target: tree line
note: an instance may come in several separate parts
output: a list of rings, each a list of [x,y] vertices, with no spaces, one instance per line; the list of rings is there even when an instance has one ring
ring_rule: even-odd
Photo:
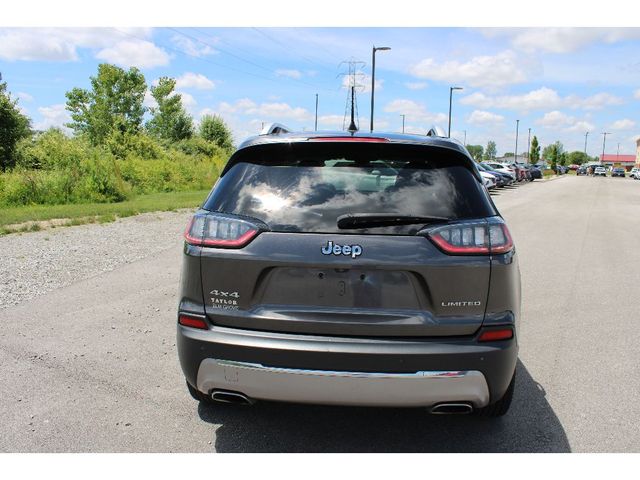
[[[15,206],[33,204],[54,204],[121,201],[139,194],[162,192],[206,189],[211,187],[232,151],[233,139],[229,128],[220,116],[204,115],[197,124],[184,107],[181,96],[176,90],[176,79],[164,76],[148,87],[143,74],[136,68],[125,69],[109,64],[101,64],[90,80],[90,88],[74,88],[66,93],[66,109],[70,112],[69,135],[57,127],[42,131],[34,130],[30,119],[20,110],[17,99],[8,92],[7,85],[0,80],[0,206]],[[145,98],[148,94],[153,100],[153,106],[146,106]]]
[[[198,136],[224,149],[232,149],[233,139],[230,130],[222,118],[216,115],[206,115],[201,118],[197,130],[194,124],[194,119],[185,111],[180,94],[175,92],[176,80],[169,77],[162,77],[148,89],[143,73],[134,67],[126,70],[111,64],[100,64],[96,76],[90,78],[91,89],[74,88],[66,93],[66,109],[70,112],[71,120],[66,126],[70,128],[76,137],[83,137],[94,146],[108,146],[114,148],[116,154],[122,155],[122,145],[126,145],[128,136],[147,135],[163,142],[177,142]],[[30,119],[19,110],[17,98],[13,98],[7,90],[7,85],[0,79],[0,170],[5,171],[14,167],[18,160],[17,149],[20,141],[39,133],[32,130]],[[156,105],[148,108],[143,104],[148,90]],[[146,112],[150,113],[150,119],[144,122]]]

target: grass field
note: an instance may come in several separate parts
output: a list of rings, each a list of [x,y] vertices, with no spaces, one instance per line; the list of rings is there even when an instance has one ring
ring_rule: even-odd
[[[198,191],[158,193],[138,196],[133,199],[117,203],[100,203],[53,205],[38,205],[0,208],[0,235],[24,231],[35,231],[43,228],[43,222],[50,221],[56,219],[55,226],[77,225],[87,223],[103,223],[113,221],[117,218],[130,216],[146,212],[175,210],[181,208],[194,208],[201,205],[210,190],[200,190]]]

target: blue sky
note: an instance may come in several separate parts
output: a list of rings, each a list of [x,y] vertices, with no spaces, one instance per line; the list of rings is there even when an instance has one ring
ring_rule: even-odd
[[[514,150],[516,118],[520,120],[519,152],[526,151],[529,127],[543,145],[560,140],[568,150],[582,150],[588,130],[588,153],[595,156],[602,151],[602,132],[607,131],[607,153],[615,153],[620,142],[620,153],[635,154],[635,140],[640,134],[640,28],[219,28],[0,28],[0,71],[12,94],[20,99],[20,107],[31,117],[36,128],[60,126],[68,120],[64,93],[74,87],[87,87],[100,62],[110,62],[124,67],[138,66],[150,84],[160,76],[176,77],[185,106],[197,121],[203,113],[219,113],[232,128],[236,142],[258,132],[263,122],[281,122],[295,129],[314,129],[315,94],[319,94],[319,129],[342,129],[347,97],[345,77],[348,59],[359,61],[358,113],[361,129],[368,130],[370,110],[371,45],[392,47],[390,51],[376,53],[376,130],[401,131],[404,113],[407,132],[425,133],[433,123],[446,129],[450,85],[460,86],[465,89],[454,93],[452,135],[462,141],[466,132],[467,143],[485,145],[490,139],[497,142],[499,154]]]

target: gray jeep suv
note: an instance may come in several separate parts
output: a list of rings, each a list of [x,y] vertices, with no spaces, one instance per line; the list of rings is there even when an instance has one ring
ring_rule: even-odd
[[[347,405],[425,407],[432,413],[477,413],[489,416],[504,415],[512,400],[517,357],[516,324],[520,309],[520,275],[515,248],[508,229],[484,187],[475,163],[460,143],[442,137],[386,134],[291,133],[279,127],[245,141],[231,157],[213,189],[186,229],[177,325],[178,355],[191,395],[202,402],[252,403],[257,400]]]

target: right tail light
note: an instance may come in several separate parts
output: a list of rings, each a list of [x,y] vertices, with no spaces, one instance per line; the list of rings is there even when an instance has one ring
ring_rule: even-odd
[[[484,255],[508,253],[513,247],[513,242],[507,226],[503,223],[494,223],[479,222],[449,225],[432,229],[427,233],[430,240],[445,253],[452,255]]]

